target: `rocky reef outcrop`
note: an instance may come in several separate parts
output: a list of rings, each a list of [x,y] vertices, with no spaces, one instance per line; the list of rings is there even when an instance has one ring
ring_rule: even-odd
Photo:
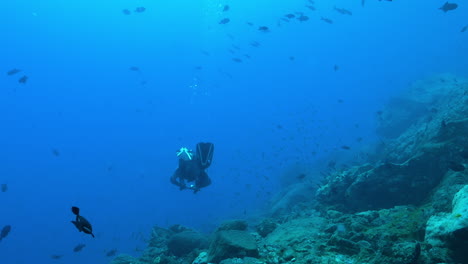
[[[334,205],[340,210],[355,212],[372,209],[390,208],[394,206],[407,204],[420,205],[426,201],[430,195],[445,177],[456,171],[464,171],[467,162],[468,140],[468,81],[445,75],[432,78],[423,82],[416,83],[407,93],[403,103],[399,104],[393,103],[386,107],[380,115],[384,127],[379,127],[379,131],[386,131],[394,126],[401,127],[405,123],[404,129],[397,136],[392,129],[392,137],[383,141],[383,145],[377,154],[379,160],[342,171],[338,171],[328,177],[317,193],[317,197],[323,204]],[[417,114],[410,111],[413,104],[418,106]],[[408,114],[402,115],[401,110]],[[451,190],[452,195],[457,190]]]
[[[450,264],[468,263],[468,168],[468,81],[449,75],[439,75],[413,84],[403,95],[390,101],[388,105],[376,114],[379,121],[377,132],[383,139],[376,145],[375,152],[367,153],[368,160],[357,165],[337,170],[325,177],[318,188],[312,183],[291,184],[273,199],[267,218],[255,220],[255,226],[241,220],[227,221],[209,236],[184,227],[176,226],[166,229],[155,227],[147,249],[139,259],[124,254],[114,259],[113,264],[182,263],[205,264],[269,264],[292,263],[315,264],[350,263],[423,264],[443,263]]]

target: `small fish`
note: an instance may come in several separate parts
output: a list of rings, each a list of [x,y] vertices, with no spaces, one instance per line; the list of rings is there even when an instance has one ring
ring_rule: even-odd
[[[207,51],[203,50],[199,51],[204,55],[206,56],[210,56],[211,54]]]
[[[78,244],[78,245],[74,247],[73,251],[75,252],[79,252],[87,245],[83,244]]]
[[[194,69],[197,70],[201,70],[204,68],[201,66],[195,66]]]
[[[113,250],[109,250],[106,254],[107,257],[111,257],[116,255],[118,251],[116,250],[118,249],[111,249]]]
[[[347,9],[334,7],[334,10],[339,13],[345,15],[350,15],[351,17],[352,13],[352,12],[348,10]]]
[[[63,256],[64,255],[51,255],[50,257],[55,260],[61,259]]]
[[[304,15],[302,15],[296,19],[299,20],[301,22],[303,22],[309,20],[309,17]]]
[[[340,147],[342,148],[340,149],[348,150],[352,149],[348,146],[346,145],[344,145]]]
[[[226,12],[230,10],[230,6],[229,5],[225,5],[223,9],[223,12]]]
[[[295,17],[295,15],[290,13],[291,14],[286,14],[285,17],[289,19],[291,19]]]
[[[453,161],[449,161],[448,164],[448,168],[453,171],[458,172],[464,171],[465,169],[464,165]]]
[[[137,7],[135,10],[135,12],[140,13],[147,11],[146,10],[146,8],[144,7]]]
[[[28,77],[25,75],[23,76],[19,79],[18,78],[18,82],[22,84],[26,84],[27,80],[28,82]]]
[[[11,230],[11,226],[9,225],[7,225],[3,227],[0,233],[0,241],[6,237],[7,237]]]
[[[221,20],[220,20],[219,24],[226,24],[230,22],[230,19],[229,18],[225,18]]]
[[[8,185],[6,184],[1,184],[0,189],[2,192],[7,192],[8,190]]]
[[[238,63],[242,63],[243,62],[242,59],[238,58],[232,58],[233,61]]]
[[[254,47],[259,47],[260,45],[260,43],[256,41],[253,41],[249,44]]]
[[[344,100],[342,99],[338,99],[337,102],[340,103],[344,103]]]
[[[333,68],[335,72],[339,70],[339,66],[335,64]]]
[[[364,7],[366,2],[366,0],[361,0],[361,4],[363,8]]]
[[[329,24],[333,24],[333,21],[331,19],[327,18],[321,17],[321,20]]]
[[[140,71],[140,68],[136,66],[132,66],[128,68],[130,69],[128,70],[138,72]]]
[[[454,10],[458,7],[458,4],[454,3],[452,3],[446,2],[443,6],[438,9],[443,10],[441,11],[446,12]]]
[[[290,61],[294,61],[295,59],[295,57],[294,56],[290,56],[289,59]]]
[[[317,10],[316,9],[314,6],[310,5],[306,5],[307,8],[313,11]]]
[[[253,23],[251,22],[246,22],[247,25],[252,26],[253,26]]]
[[[52,148],[54,149],[51,149],[52,154],[57,157],[60,156],[60,153],[58,149]]]
[[[466,26],[465,26],[462,28],[460,32],[462,32],[462,33],[466,31],[467,29],[468,31],[468,25]]]
[[[301,180],[305,178],[306,176],[306,174],[302,173],[300,174],[296,177],[296,178]]]
[[[269,28],[266,26],[260,26],[258,29],[259,31],[267,33],[265,32],[269,32]]]
[[[22,70],[14,68],[14,69],[9,70],[6,74],[9,76],[15,75],[16,74],[22,71]]]
[[[124,15],[130,15],[131,13],[132,12],[128,9],[123,9],[122,12]]]
[[[76,219],[75,221],[71,221],[79,231],[79,232],[83,232],[87,234],[90,234],[93,238],[95,237],[93,233],[92,232],[92,226],[89,221],[79,214],[80,210],[78,207],[72,207],[72,213],[76,215]]]

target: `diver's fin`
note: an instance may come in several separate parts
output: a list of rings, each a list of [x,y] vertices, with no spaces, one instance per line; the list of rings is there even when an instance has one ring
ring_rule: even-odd
[[[78,217],[80,209],[77,207],[73,206],[72,209],[73,214],[77,215]]]
[[[211,164],[213,156],[214,146],[212,143],[205,143],[201,142],[197,144],[196,149],[197,156],[199,157],[200,162],[203,169],[208,168]]]

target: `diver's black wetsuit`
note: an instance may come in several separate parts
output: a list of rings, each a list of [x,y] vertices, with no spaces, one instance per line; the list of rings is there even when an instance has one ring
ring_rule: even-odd
[[[173,175],[170,179],[172,183],[180,187],[180,190],[183,190],[187,188],[185,181],[191,182],[194,181],[195,185],[192,189],[196,192],[202,188],[207,186],[211,184],[211,180],[208,176],[201,164],[197,156],[193,156],[195,157],[191,160],[187,160],[179,159],[179,166],[176,170]]]

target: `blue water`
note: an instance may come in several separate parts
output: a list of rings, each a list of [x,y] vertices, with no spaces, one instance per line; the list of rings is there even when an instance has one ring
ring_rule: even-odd
[[[13,230],[0,244],[0,264],[42,263],[106,263],[112,259],[104,255],[110,249],[134,255],[143,248],[153,225],[165,227],[179,223],[208,233],[225,218],[254,218],[268,207],[268,202],[281,188],[282,177],[297,177],[284,174],[296,166],[317,172],[329,158],[349,160],[364,146],[378,140],[375,134],[376,113],[389,98],[403,90],[412,82],[435,74],[448,72],[462,76],[468,76],[468,32],[459,32],[468,22],[468,6],[460,1],[458,9],[445,13],[438,9],[445,1],[387,1],[367,0],[364,8],[359,0],[315,1],[316,12],[305,8],[306,0],[206,1],[173,0],[169,1],[110,1],[4,0],[0,20],[0,183],[8,184],[9,190],[0,194],[0,227],[10,224]],[[176,150],[183,146],[194,148],[198,141],[209,141],[215,144],[214,162],[207,172],[214,183],[195,195],[170,184],[169,178],[177,166]],[[78,206],[94,227],[96,238],[79,233],[72,224],[71,206]],[[294,11],[303,11],[311,20],[302,23],[296,20],[287,23],[279,18]],[[352,10],[353,16],[341,15],[333,10],[334,6]],[[81,242],[88,246],[76,254],[71,250]],[[17,75],[7,76],[6,72],[14,68],[22,69]],[[258,26],[269,26],[270,32],[264,33],[257,30]],[[30,77],[25,85],[17,82],[22,75]],[[319,18],[326,17],[335,21],[330,26]],[[351,146],[351,152],[339,151],[342,145]],[[226,16],[231,21],[224,25],[217,23]],[[147,9],[141,13],[132,12],[141,5]],[[132,15],[124,15],[122,9],[131,9]],[[50,259],[53,254],[64,256],[59,260]],[[225,4],[229,4],[230,11],[221,12]],[[311,173],[308,178],[319,178],[319,173]],[[254,41],[261,43],[258,48],[249,44]],[[242,63],[233,62],[232,58],[242,58]],[[128,70],[133,66],[139,67],[140,71]],[[358,136],[364,139],[362,143],[355,142]]]

